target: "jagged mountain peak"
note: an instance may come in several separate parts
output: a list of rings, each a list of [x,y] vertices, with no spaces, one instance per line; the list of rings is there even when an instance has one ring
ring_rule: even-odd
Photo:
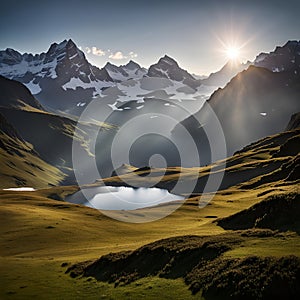
[[[84,53],[81,51],[71,39],[67,40],[65,38],[65,40],[57,44],[58,43],[52,43],[50,47],[46,54],[47,57],[59,57],[59,59],[61,59],[65,57],[71,58],[73,56],[77,54],[82,58],[85,59]]]
[[[19,63],[22,59],[22,54],[17,51],[11,48],[6,48],[6,50],[2,51],[0,51],[0,57],[1,63],[10,65],[15,63]]]
[[[155,64],[150,66],[150,67],[147,74],[148,77],[158,77],[167,78],[175,81],[182,82],[187,85],[193,88],[195,88],[200,85],[200,81],[196,80],[192,75],[185,70],[180,67],[176,61],[176,60],[167,55],[163,56],[165,57],[160,58],[158,62]]]
[[[108,73],[111,78],[115,81],[118,82],[130,79],[138,79],[143,77],[147,72],[147,70],[143,68],[138,64],[131,60],[125,65],[123,65],[117,66],[109,62],[108,61],[104,67],[104,68]]]
[[[294,40],[289,40],[282,46],[277,46],[273,52],[270,53],[280,52],[278,53],[284,53],[285,51],[294,52],[299,52],[300,48],[300,41]]]
[[[239,61],[235,60],[229,60],[219,71],[212,73],[206,78],[202,80],[202,83],[206,85],[223,87],[235,76],[240,72],[248,68],[252,64],[249,60],[245,63],[240,63]]]
[[[262,56],[266,57],[272,55],[276,55],[289,53],[293,54],[300,55],[300,41],[294,40],[289,40],[282,46],[276,46],[275,50],[268,53],[263,52],[258,55],[255,60],[256,63],[257,59],[257,58],[261,58]]]
[[[105,68],[120,68],[133,70],[136,69],[140,69],[141,67],[140,65],[132,60],[130,60],[127,64],[118,66],[110,62],[107,62],[104,67]]]
[[[291,46],[300,46],[300,39],[299,41],[295,40],[290,40],[282,47]]]
[[[140,69],[141,67],[140,65],[132,60],[130,60],[124,67],[124,68],[132,70],[135,69]]]
[[[106,67],[117,66],[109,62],[107,62],[104,67],[104,68]]]
[[[19,52],[11,48],[6,48],[5,52],[7,53],[14,54],[16,53],[21,54]]]
[[[277,46],[273,52],[272,50],[269,54],[264,52],[255,57],[254,65],[260,67],[264,67],[274,72],[291,71],[296,73],[294,74],[298,74],[300,67],[300,41],[294,40],[289,41],[282,46]]]
[[[46,52],[49,53],[50,53],[58,51],[65,49],[65,48],[67,44],[67,40],[65,40],[59,43],[54,42],[54,43],[51,44],[48,51]]]
[[[67,42],[68,45],[76,45],[72,39],[68,39]]]
[[[72,39],[66,39],[58,43],[52,43],[46,53],[34,54],[27,53],[21,54],[12,50],[6,51],[0,51],[0,74],[10,79],[14,79],[24,84],[32,93],[37,96],[41,103],[46,106],[63,109],[67,106],[74,105],[80,101],[86,103],[101,93],[103,87],[107,87],[112,85],[114,81],[109,75],[106,69],[100,69],[90,64],[87,60],[84,54],[76,45]]]
[[[71,39],[65,39],[61,42],[57,43],[56,42],[52,43],[50,47],[52,46],[62,48],[73,45],[73,46],[75,45],[76,46],[75,42]]]
[[[159,59],[158,64],[165,64],[174,65],[179,67],[179,66],[175,59],[174,59],[167,55],[163,56],[163,57]]]

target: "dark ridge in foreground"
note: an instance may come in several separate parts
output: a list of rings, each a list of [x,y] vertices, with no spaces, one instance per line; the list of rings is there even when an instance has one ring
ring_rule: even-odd
[[[288,300],[298,299],[300,294],[300,258],[295,256],[287,256],[279,258],[273,257],[265,257],[252,256],[242,259],[218,259],[211,261],[204,265],[197,266],[186,278],[186,282],[191,284],[190,289],[194,294],[202,289],[202,295],[206,299],[244,299],[242,300],[259,299],[269,300],[280,299],[290,299]]]
[[[27,105],[38,109],[43,110],[43,108],[40,103],[36,100],[27,87],[21,83],[13,80],[11,80],[0,75],[0,88],[1,92],[0,97],[0,106],[9,107],[17,107]]]
[[[66,272],[73,278],[81,276],[86,277],[93,277],[100,281],[114,283],[115,287],[128,284],[136,280],[150,276],[157,276],[170,279],[183,278],[194,295],[200,291],[206,299],[278,299],[278,295],[283,299],[297,299],[300,294],[300,258],[295,256],[288,256],[279,258],[269,257],[258,257],[254,256],[235,259],[221,257],[224,253],[239,246],[248,240],[260,238],[284,238],[283,234],[270,230],[248,230],[232,233],[228,233],[215,236],[182,236],[165,239],[148,244],[134,251],[126,251],[108,254],[93,262],[89,261],[76,264],[68,268]]]
[[[294,193],[289,195],[284,194],[271,196],[247,209],[225,218],[216,221],[218,225],[227,230],[239,230],[253,228],[268,228],[268,229],[284,231],[291,230],[300,234],[300,221],[299,217],[300,205],[300,194]]]
[[[209,260],[214,259],[226,251],[232,248],[232,244],[239,243],[243,240],[237,235],[225,235],[213,237],[189,236],[185,236],[160,240],[146,245],[134,251],[127,251],[105,255],[91,264],[87,264],[83,269],[81,264],[73,266],[66,271],[70,273],[71,277],[76,277],[80,275],[87,276],[92,276],[101,281],[114,282],[116,286],[122,283],[126,284],[143,277],[159,275],[168,278],[177,278],[182,277],[192,270],[195,265],[200,261]]]

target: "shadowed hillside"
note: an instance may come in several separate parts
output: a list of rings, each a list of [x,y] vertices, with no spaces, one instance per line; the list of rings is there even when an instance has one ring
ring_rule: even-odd
[[[210,105],[219,120],[225,135],[227,150],[229,155],[251,142],[263,137],[271,135],[281,131],[285,129],[290,119],[291,115],[300,110],[300,104],[299,100],[300,96],[299,73],[287,72],[274,73],[266,69],[250,66],[249,69],[240,73],[235,77],[222,89],[217,90],[208,101],[195,115],[185,119],[182,123],[194,138],[204,158],[204,163],[210,162],[206,156],[209,151],[209,145],[206,146],[205,133],[202,127],[206,127],[213,126],[212,121],[211,110],[207,107]],[[174,129],[173,134],[179,137],[181,136],[179,125]]]
[[[1,181],[0,188],[22,186],[46,187],[49,185],[56,185],[60,183],[65,176],[61,171],[42,160],[34,148],[33,145],[23,140],[22,138],[13,126],[0,114],[0,152],[1,158],[0,162],[1,176]]]
[[[265,200],[256,204],[248,209],[223,219],[217,221],[218,225],[226,229],[233,230],[253,228],[266,228],[283,231],[291,230],[300,233],[300,221],[299,217],[300,205],[300,194],[292,194],[288,195],[282,195],[270,196]]]
[[[130,173],[130,169],[122,170],[120,176],[106,178],[93,185],[112,185],[119,186],[123,185],[128,186],[143,186],[148,185],[152,182],[157,182],[157,178],[162,177],[155,186],[171,191],[177,183],[175,194],[184,195],[190,191],[190,185],[191,177],[195,182],[194,192],[190,197],[200,195],[207,182],[209,176],[219,178],[220,174],[224,176],[220,186],[218,190],[224,190],[239,184],[241,189],[253,189],[265,184],[280,181],[295,181],[299,180],[299,156],[300,148],[299,144],[300,132],[299,128],[294,130],[283,132],[260,140],[249,145],[234,154],[233,156],[205,167],[183,168],[152,169],[142,168]],[[207,190],[214,191],[213,186]]]
[[[74,184],[75,180],[73,172],[72,151],[73,142],[77,145],[78,155],[84,160],[88,161],[94,156],[90,151],[90,142],[99,131],[111,129],[111,126],[103,124],[95,124],[89,123],[79,124],[75,121],[69,118],[46,112],[25,86],[17,81],[5,79],[4,77],[0,77],[0,86],[3,91],[1,95],[0,112],[5,118],[17,131],[19,136],[34,147],[34,149],[43,160],[54,167],[60,169],[65,175],[64,184]],[[18,185],[24,185],[20,181]],[[78,129],[75,134],[76,125]],[[29,159],[28,163],[32,162]]]
[[[286,130],[291,130],[297,128],[299,128],[300,126],[300,112],[297,113],[293,115],[292,116],[290,122],[289,122],[287,127]]]
[[[125,295],[133,299],[140,299],[146,292],[148,299],[156,299],[167,293],[175,299],[193,299],[201,297],[208,299],[256,299],[260,297],[264,299],[274,299],[274,293],[282,298],[286,295],[291,299],[298,299],[300,242],[298,234],[290,231],[281,233],[267,229],[262,230],[254,229],[230,233],[214,222],[246,210],[270,196],[284,194],[288,199],[290,194],[297,192],[298,176],[291,180],[282,167],[284,163],[292,162],[296,157],[290,155],[294,151],[292,139],[297,138],[300,131],[296,129],[265,138],[250,145],[226,160],[203,168],[184,168],[152,169],[147,167],[138,169],[126,165],[117,170],[125,175],[108,178],[96,184],[124,185],[121,179],[126,177],[142,187],[145,182],[151,182],[151,177],[165,174],[159,186],[166,188],[171,187],[182,174],[183,186],[192,178],[207,176],[210,170],[217,172],[226,166],[226,176],[222,191],[218,191],[212,201],[202,208],[199,208],[199,197],[201,193],[201,185],[181,207],[165,218],[152,223],[133,224],[116,221],[107,217],[97,210],[82,206],[64,202],[66,196],[78,191],[78,187],[57,187],[31,192],[0,191],[1,237],[2,260],[6,267],[6,271],[0,274],[4,284],[0,296],[14,295],[20,299],[37,295],[50,295],[57,298],[71,299],[79,295],[91,299],[99,299],[99,290],[104,299],[124,299]],[[129,218],[133,215],[142,219],[149,212],[160,212],[174,204],[166,203],[159,206],[131,211],[121,211],[125,218]],[[279,227],[271,228],[285,230],[296,230],[292,223],[288,223],[283,226],[278,218]],[[279,173],[283,172],[284,176],[269,178],[264,183],[259,180],[275,171]],[[71,276],[62,274],[69,268]],[[259,183],[253,188],[247,188],[252,183]],[[270,218],[279,216],[274,209],[275,215],[270,214]],[[25,269],[27,276],[23,276]]]
[[[42,106],[40,104],[34,97],[31,93],[28,88],[26,88],[23,84],[13,80],[8,79],[0,75],[0,88],[1,92],[0,97],[0,106],[19,107],[24,105],[24,103],[32,107],[43,110]]]
[[[220,256],[224,253],[249,240],[257,238],[280,237],[277,233],[270,231],[246,231],[233,234],[225,234],[212,237],[186,236],[172,238],[155,242],[144,246],[134,251],[111,253],[102,257],[94,262],[87,262],[74,265],[66,271],[73,277],[93,277],[100,281],[113,282],[115,287],[128,284],[140,278],[158,275],[161,278],[184,278],[193,294],[200,292],[205,299],[273,299],[278,297],[285,297],[296,300],[299,294],[300,270],[300,258],[295,256],[288,256],[280,258],[251,256],[246,258],[234,259],[225,259]]]

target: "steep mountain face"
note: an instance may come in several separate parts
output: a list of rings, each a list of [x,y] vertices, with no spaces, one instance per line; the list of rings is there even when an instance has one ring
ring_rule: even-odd
[[[207,144],[204,129],[213,126],[211,108],[218,118],[223,130],[225,136],[228,153],[230,155],[238,149],[251,142],[268,135],[274,134],[285,129],[290,119],[291,115],[300,110],[300,88],[299,84],[300,80],[299,73],[289,72],[272,72],[266,69],[250,66],[249,69],[238,74],[225,88],[217,90],[196,114],[186,119],[181,123],[190,132],[200,149],[205,152],[209,152],[210,148]],[[180,130],[178,125],[172,133],[180,135]]]
[[[90,142],[98,132],[100,130],[104,130],[105,128],[100,129],[99,126],[87,123],[83,124],[78,124],[76,121],[50,113],[46,113],[41,111],[31,111],[20,109],[0,108],[0,111],[5,117],[17,130],[22,138],[32,144],[43,160],[59,169],[66,174],[63,184],[75,184],[76,180],[74,176],[73,168],[72,151],[73,144],[75,144],[78,158],[79,156],[83,163],[86,161],[88,162],[93,159],[93,155],[90,151]],[[88,171],[87,169],[86,181],[89,182]],[[76,127],[80,129],[75,132]]]
[[[300,41],[288,41],[284,46],[278,47],[271,53],[262,53],[257,56],[254,62],[254,66],[262,67],[266,68],[274,72],[280,72],[284,71],[293,72],[296,74],[299,73],[300,65]]]
[[[75,180],[73,172],[72,151],[72,146],[74,142],[77,147],[78,155],[82,156],[82,160],[87,160],[92,159],[93,155],[90,151],[90,141],[97,132],[106,128],[104,124],[101,128],[97,125],[88,123],[80,124],[73,120],[39,109],[40,105],[37,100],[33,97],[25,86],[16,81],[2,78],[1,82],[1,90],[6,91],[1,101],[0,112],[7,122],[12,125],[18,134],[17,136],[14,130],[10,130],[10,134],[11,138],[18,139],[18,141],[23,140],[31,144],[33,148],[41,159],[51,165],[65,173],[65,179],[64,183],[74,184]],[[10,104],[18,103],[20,98],[26,105],[12,105]],[[20,96],[25,96],[19,93],[19,90],[25,92],[26,98]],[[76,126],[81,128],[75,133]],[[5,126],[7,130],[9,126]],[[28,163],[32,162],[28,159]]]
[[[138,64],[131,60],[125,65],[117,66],[108,62],[105,66],[104,68],[108,73],[111,78],[116,82],[119,82],[131,79],[139,79],[143,77],[147,72],[147,69],[143,68]]]
[[[259,67],[263,67],[268,69],[273,72],[290,71],[295,72],[296,75],[299,71],[300,63],[300,41],[289,41],[283,46],[278,46],[273,52],[269,53],[260,53],[253,62],[240,63],[236,61],[232,60],[226,63],[218,72],[212,73],[206,78],[201,81],[204,85],[223,87],[234,77],[240,72],[247,69],[251,65]]]
[[[23,82],[39,100],[42,104],[51,108],[65,110],[77,104],[79,101],[86,102],[90,101],[93,97],[101,93],[102,88],[107,87],[113,84],[113,80],[105,69],[100,69],[92,65],[87,61],[83,52],[79,50],[72,40],[65,40],[59,44],[53,43],[47,52],[35,55],[29,54],[22,54],[12,49],[8,49],[0,52],[0,74],[8,78]]]
[[[50,165],[40,158],[38,154],[34,149],[33,145],[25,141],[11,124],[7,120],[0,112],[0,184],[0,188],[6,188],[20,186],[28,186],[37,188],[46,187],[49,185],[57,185],[61,181],[62,181],[65,175],[55,167]]]
[[[236,61],[232,60],[226,63],[220,70],[214,73],[211,73],[208,78],[206,78],[201,81],[203,85],[214,86],[223,87],[235,76],[240,72],[248,68],[251,63],[251,62],[244,63],[240,63]]]
[[[160,59],[158,63],[151,66],[149,71],[131,60],[127,65],[116,66],[108,62],[103,70],[91,65],[86,59],[82,51],[78,49],[72,40],[66,40],[58,44],[54,42],[46,53],[36,54],[22,54],[10,48],[0,52],[0,73],[7,78],[19,81],[26,85],[45,108],[51,111],[61,111],[78,116],[91,101],[99,96],[99,100],[104,103],[104,109],[109,107],[112,111],[118,107],[117,102],[132,101],[132,100],[141,101],[145,98],[153,97],[178,101],[187,100],[194,101],[193,106],[199,99],[203,102],[215,88],[208,87],[204,85],[200,86],[201,80],[195,78],[185,70],[181,69],[176,61],[167,56]]]
[[[201,80],[196,79],[186,71],[181,68],[175,60],[167,56],[165,56],[158,61],[158,63],[151,66],[145,76],[145,70],[131,60],[127,65],[118,67],[111,64],[107,63],[105,67],[108,71],[111,77],[116,81],[115,85],[104,90],[102,92],[98,102],[101,107],[97,113],[98,115],[102,114],[109,115],[116,111],[120,112],[126,110],[131,110],[140,109],[142,113],[145,111],[146,103],[150,101],[162,100],[165,106],[168,106],[168,110],[172,111],[174,106],[178,106],[182,107],[182,115],[179,120],[182,120],[199,109],[217,87],[211,86],[201,85]],[[132,105],[134,101],[137,105]],[[72,114],[78,114],[76,111]],[[97,119],[97,116],[92,117]],[[133,79],[128,79],[130,77]]]
[[[28,88],[27,88],[22,84],[16,81],[8,79],[0,75],[0,91],[1,89],[0,98],[0,106],[9,107],[15,107],[27,105],[31,106],[31,107],[43,110],[43,109],[39,102],[33,97]]]
[[[288,124],[286,128],[286,130],[292,130],[300,127],[300,112],[293,114],[291,118],[291,119]]]
[[[160,59],[156,64],[150,66],[148,71],[147,76],[152,77],[156,77],[167,78],[178,82],[182,82],[187,85],[193,88],[200,86],[200,80],[196,80],[193,76],[186,71],[179,67],[178,63],[173,59],[166,55]]]
[[[0,112],[0,130],[1,134],[5,135],[13,139],[17,139],[23,143],[25,143],[25,142],[16,130],[7,120]],[[0,147],[3,148],[4,148],[4,144],[2,143]]]

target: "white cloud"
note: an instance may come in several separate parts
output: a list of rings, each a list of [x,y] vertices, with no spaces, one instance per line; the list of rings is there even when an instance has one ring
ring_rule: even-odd
[[[100,56],[104,56],[106,54],[105,51],[94,46],[92,48],[92,53],[95,55]]]
[[[138,56],[137,53],[135,53],[131,51],[130,53],[129,51],[129,56],[132,58],[136,58]]]
[[[91,54],[98,56],[103,56],[108,55],[109,58],[115,60],[120,60],[130,58],[135,58],[138,56],[136,52],[131,51],[127,54],[126,55],[121,51],[119,51],[113,52],[111,49],[103,50],[94,46],[92,47],[86,47],[84,48],[86,53],[88,54],[92,53]]]
[[[119,60],[127,58],[121,51],[117,51],[117,52],[110,54],[109,57],[110,58],[114,60]]]

